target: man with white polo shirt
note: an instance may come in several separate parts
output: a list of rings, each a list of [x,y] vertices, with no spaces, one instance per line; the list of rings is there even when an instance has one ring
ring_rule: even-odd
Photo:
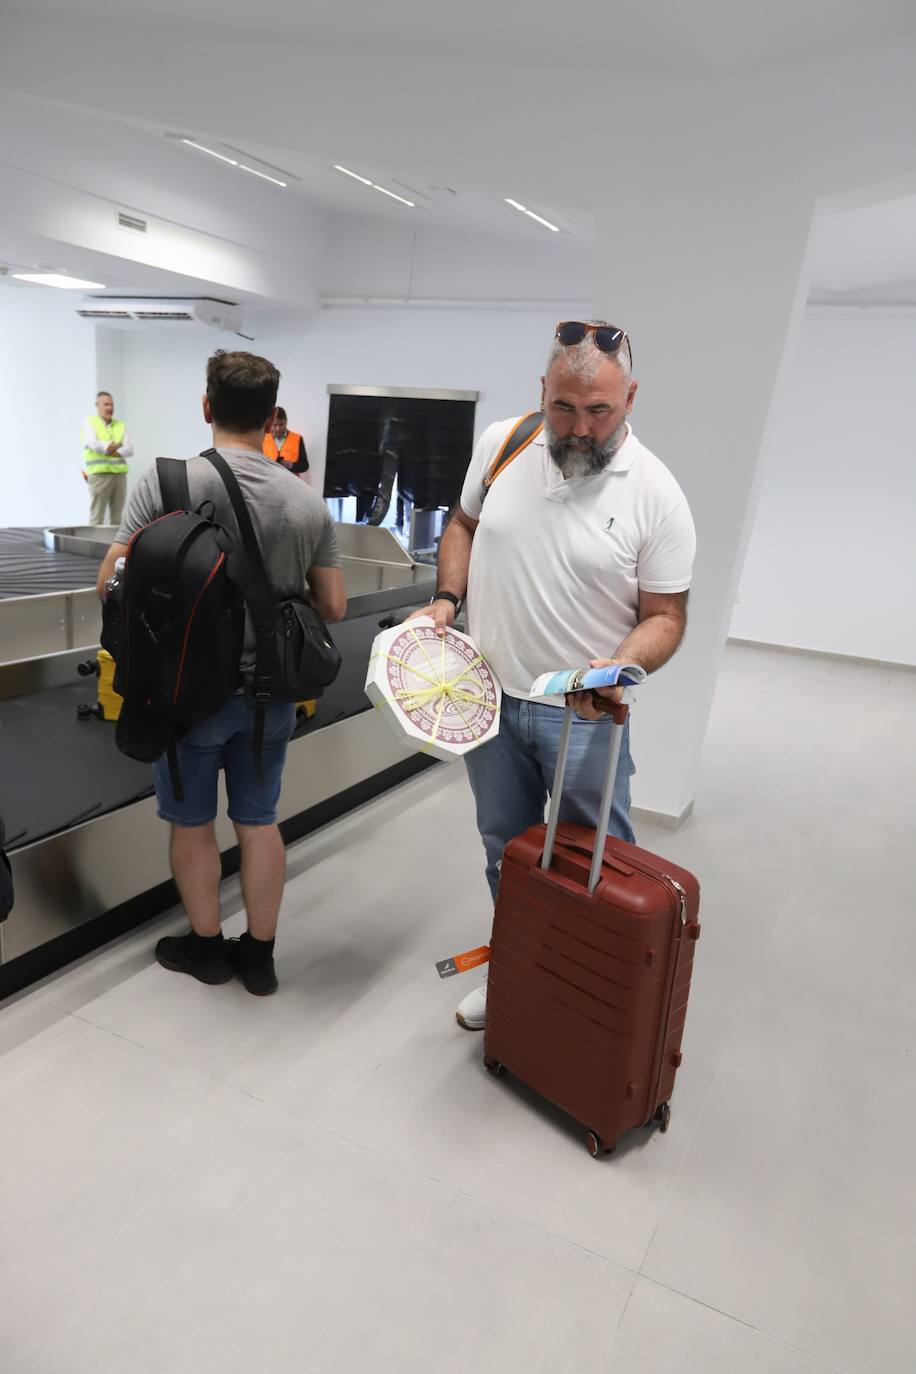
[[[492,424],[476,444],[459,502],[441,541],[436,590],[429,609],[441,630],[451,623],[466,593],[468,630],[503,685],[500,735],[467,755],[466,762],[487,860],[486,875],[495,901],[502,852],[510,839],[542,819],[557,756],[564,704],[528,701],[534,679],[549,671],[616,662],[638,663],[651,673],[668,662],[683,638],[695,546],[694,526],[685,496],[669,470],[639,442],[627,422],[637,389],[627,334],[603,322],[565,321],[558,326],[542,384],[542,414]],[[610,722],[601,698],[619,698],[619,688],[577,695],[560,819],[594,826],[597,821]],[[626,736],[621,749],[608,832],[631,842],[629,779],[634,770]],[[456,1018],[467,1030],[484,1028],[486,984],[463,999]]]

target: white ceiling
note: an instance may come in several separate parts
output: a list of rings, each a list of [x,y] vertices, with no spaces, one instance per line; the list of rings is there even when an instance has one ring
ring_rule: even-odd
[[[231,145],[292,175],[288,191],[263,185],[264,215],[280,218],[291,201],[356,221],[510,239],[524,245],[555,241],[557,261],[594,250],[591,191],[612,179],[616,140],[626,140],[627,122],[647,115],[630,97],[639,74],[699,83],[761,71],[914,33],[915,0],[768,0],[654,0],[565,0],[561,7],[534,0],[463,0],[461,5],[399,0],[375,6],[344,0],[194,0],[134,0],[13,0],[5,32],[16,55],[5,69],[10,86],[53,105],[67,71],[95,108],[95,119],[138,132],[157,146],[144,211],[156,215],[156,179],[163,197],[188,169],[207,161],[207,185],[230,206],[239,193],[239,174],[165,138],[168,134],[187,135],[211,146]],[[897,193],[878,205],[823,212],[815,229],[810,257],[814,298],[906,296],[916,279],[916,195]],[[575,171],[576,133],[583,123],[608,126],[607,163],[544,179],[550,193],[517,187],[511,149],[523,116],[500,85],[500,67],[516,78],[531,66],[532,87],[561,135],[568,128],[568,163]],[[0,211],[0,261],[55,264],[104,281],[112,291],[215,294],[206,282],[74,248],[63,263],[61,245],[7,232]],[[386,81],[385,54],[409,60],[419,79],[441,60],[466,61],[468,77],[460,106],[451,87],[437,106],[435,85],[417,79],[422,94],[406,114],[381,115],[347,61],[355,53],[368,58],[378,80]],[[244,67],[246,39],[278,38],[303,55],[301,87],[282,74],[290,117],[275,119],[276,137],[266,136],[262,94],[278,95],[269,66]],[[396,191],[417,194],[417,209],[403,207],[331,170],[337,159]],[[487,113],[503,144],[494,158],[485,138],[468,146],[466,114],[471,109]],[[550,235],[506,205],[503,196],[515,196],[562,227],[563,235]],[[93,33],[104,38],[104,65],[114,76],[100,87],[81,77],[91,71]],[[193,87],[159,65],[163,51],[193,56]],[[308,120],[315,64],[331,76],[332,99],[322,86],[320,119]],[[239,39],[236,67],[208,60],[216,39]],[[519,163],[537,167],[537,147],[519,148]],[[65,60],[78,25],[86,51]],[[1,156],[16,161],[17,134],[13,129]],[[623,109],[614,83],[624,75],[629,85]],[[451,169],[433,183],[440,161]],[[74,178],[84,150],[74,150]],[[190,117],[208,126],[173,121]]]
[[[286,180],[288,193],[324,210],[342,214],[385,219],[392,222],[453,231],[467,230],[528,240],[552,232],[538,227],[496,195],[485,195],[462,184],[458,186],[431,184],[421,177],[404,177],[390,171],[390,167],[357,160],[349,169],[414,202],[413,210],[335,170],[333,152],[325,162],[302,150],[262,143],[255,139],[216,139],[199,130],[152,124],[148,121],[125,121],[144,132],[167,140],[177,156],[213,166],[215,159],[181,142],[182,136],[237,159],[244,155],[260,169]],[[575,233],[589,243],[594,233],[594,216],[578,207],[561,207],[541,197],[527,206],[555,224],[563,235]],[[507,197],[521,199],[508,173],[504,189]],[[231,167],[223,168],[226,178],[238,175]]]
[[[192,0],[156,0],[154,22],[158,31],[169,25],[182,32],[279,38],[323,48],[408,55],[479,59],[483,56],[518,63],[564,64],[615,71],[703,77],[733,75],[885,40],[911,29],[914,17],[912,0],[783,0],[737,3],[733,0],[609,0],[568,0],[552,5],[529,0],[464,0],[459,4],[432,3],[428,0],[389,0],[372,6],[361,0],[258,0]],[[56,19],[103,21],[122,29],[151,22],[149,0],[16,0],[9,10]],[[613,99],[613,91],[590,91],[600,113],[602,96]],[[476,92],[474,98],[487,99],[491,92]]]

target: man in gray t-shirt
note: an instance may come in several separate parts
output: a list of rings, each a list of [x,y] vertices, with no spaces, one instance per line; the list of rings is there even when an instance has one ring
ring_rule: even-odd
[[[270,583],[278,600],[306,594],[311,570],[341,568],[333,521],[325,501],[304,482],[295,479],[287,469],[258,453],[222,444],[218,448],[235,475],[249,511]],[[197,509],[204,500],[213,502],[215,522],[237,535],[237,526],[228,493],[214,466],[201,456],[188,459],[188,479],[191,509]],[[126,546],[137,531],[163,514],[163,504],[155,465],[147,471],[135,489],[115,539]],[[255,659],[255,636],[250,617],[246,615],[246,632],[241,666],[244,673],[253,668]]]
[[[171,823],[170,864],[192,928],[187,935],[160,939],[155,958],[166,969],[190,974],[205,983],[226,983],[236,971],[250,992],[263,996],[277,989],[273,950],[285,872],[285,850],[276,819],[286,749],[296,718],[293,704],[275,701],[268,707],[259,769],[253,744],[254,703],[246,693],[236,693],[212,716],[194,726],[177,745],[184,798],[177,799],[164,757],[153,766],[159,816]],[[347,604],[333,524],[325,503],[310,487],[264,456],[261,445],[275,408],[280,373],[268,360],[246,353],[217,351],[209,361],[203,412],[213,431],[213,445],[232,467],[250,514],[275,598],[307,597],[325,621],[342,620]],[[249,927],[239,941],[223,942],[219,906],[220,858],[214,830],[219,768],[225,771],[228,809],[240,846],[241,883]],[[157,474],[154,467],[142,477],[99,574],[98,593],[136,532],[164,513]],[[215,521],[234,534],[238,531],[230,500],[217,471],[202,456],[188,459],[188,485],[192,509],[212,501]],[[248,618],[240,667],[244,674],[255,665],[254,633]]]

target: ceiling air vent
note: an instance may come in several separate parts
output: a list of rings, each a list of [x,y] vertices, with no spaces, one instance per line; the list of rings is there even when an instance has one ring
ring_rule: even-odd
[[[126,230],[137,233],[146,234],[148,229],[148,225],[146,221],[136,216],[119,211],[117,214],[117,220],[118,226]]]
[[[206,326],[228,332],[238,332],[241,322],[241,312],[235,304],[208,298],[129,298],[112,296],[107,298],[89,297],[76,310],[82,317],[91,319],[135,322],[146,325],[179,322]]]

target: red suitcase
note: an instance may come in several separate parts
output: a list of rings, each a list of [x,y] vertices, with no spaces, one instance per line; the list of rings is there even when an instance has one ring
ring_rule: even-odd
[[[567,705],[547,824],[532,827],[508,843],[502,864],[490,953],[484,1052],[485,1065],[496,1075],[508,1070],[587,1128],[586,1145],[595,1158],[611,1151],[624,1131],[656,1120],[665,1131],[670,1117],[669,1101],[679,1063],[698,924],[699,886],[694,875],[662,858],[611,836],[595,854],[595,837],[606,833],[627,705],[614,708],[609,764],[597,830],[557,821],[573,713]]]

